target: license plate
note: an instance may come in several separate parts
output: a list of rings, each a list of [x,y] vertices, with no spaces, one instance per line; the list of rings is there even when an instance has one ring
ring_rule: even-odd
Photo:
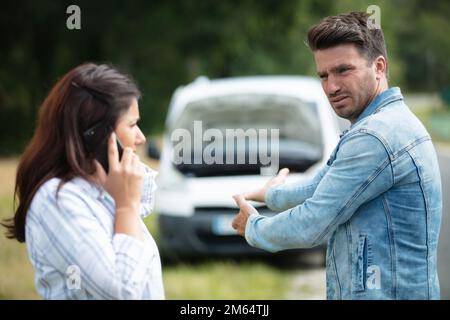
[[[226,215],[221,215],[213,217],[212,224],[212,233],[218,235],[237,235],[237,230],[233,229],[231,225],[234,218],[234,216]]]

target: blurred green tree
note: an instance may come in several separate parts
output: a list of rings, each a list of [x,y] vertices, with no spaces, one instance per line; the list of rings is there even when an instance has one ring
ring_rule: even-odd
[[[143,96],[140,102],[143,129],[146,134],[161,132],[171,95],[176,87],[188,83],[201,74],[211,78],[268,74],[296,74],[315,75],[315,67],[312,55],[305,44],[307,30],[324,16],[358,10],[363,12],[371,4],[379,5],[381,10],[381,24],[385,33],[389,55],[391,85],[400,85],[408,90],[435,91],[450,85],[450,65],[447,60],[450,55],[449,19],[450,13],[450,2],[443,0],[433,2],[422,0],[346,0],[335,2],[324,0],[258,1],[254,0],[206,1],[138,1],[128,2],[113,0],[106,2],[81,0],[75,3],[81,8],[81,30],[66,29],[66,8],[74,2],[43,0],[38,2],[29,0],[3,2],[0,17],[0,155],[20,153],[32,134],[39,105],[55,81],[72,67],[87,61],[111,63],[132,74],[140,86]]]

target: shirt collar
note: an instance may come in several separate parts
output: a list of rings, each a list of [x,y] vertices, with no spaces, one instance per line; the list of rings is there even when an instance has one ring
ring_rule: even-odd
[[[363,111],[359,116],[355,122],[351,127],[352,127],[361,120],[374,113],[378,110],[390,103],[397,100],[402,100],[403,98],[401,91],[399,87],[392,87],[382,92],[375,97]]]

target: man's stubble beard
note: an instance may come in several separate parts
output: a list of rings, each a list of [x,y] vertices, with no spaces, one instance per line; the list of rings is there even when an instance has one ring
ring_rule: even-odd
[[[349,107],[343,109],[348,109],[348,112],[340,114],[335,110],[335,113],[342,118],[349,120],[353,124],[361,114],[377,95],[379,89],[380,83],[380,79],[373,81],[369,74],[364,82],[363,80],[362,87],[358,92],[365,93],[364,96],[358,95],[359,101],[355,101],[355,97],[353,93],[351,97],[353,105]],[[355,104],[359,104],[356,107]],[[341,110],[344,112],[347,110]]]

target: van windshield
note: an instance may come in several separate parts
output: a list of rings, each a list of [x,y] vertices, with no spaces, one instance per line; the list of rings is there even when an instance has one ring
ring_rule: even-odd
[[[279,156],[279,168],[287,167],[294,172],[303,172],[321,159],[323,154],[322,131],[321,124],[316,104],[303,101],[293,97],[269,94],[246,94],[221,96],[194,101],[188,104],[172,129],[172,140],[175,152],[179,157],[183,157],[184,161],[175,161],[174,165],[184,174],[192,176],[213,176],[258,174],[265,161],[262,161],[263,151],[269,154],[276,151],[273,142],[277,141]],[[213,156],[216,160],[222,158],[224,162],[205,160],[205,155]],[[241,144],[237,142],[237,137],[244,135],[245,143]],[[240,155],[245,155],[244,163],[237,161]],[[227,138],[229,143],[234,138],[236,144],[227,144]],[[256,156],[257,162],[252,161],[252,156]],[[234,161],[228,156],[232,153]],[[257,139],[252,139],[253,135],[257,135]]]

